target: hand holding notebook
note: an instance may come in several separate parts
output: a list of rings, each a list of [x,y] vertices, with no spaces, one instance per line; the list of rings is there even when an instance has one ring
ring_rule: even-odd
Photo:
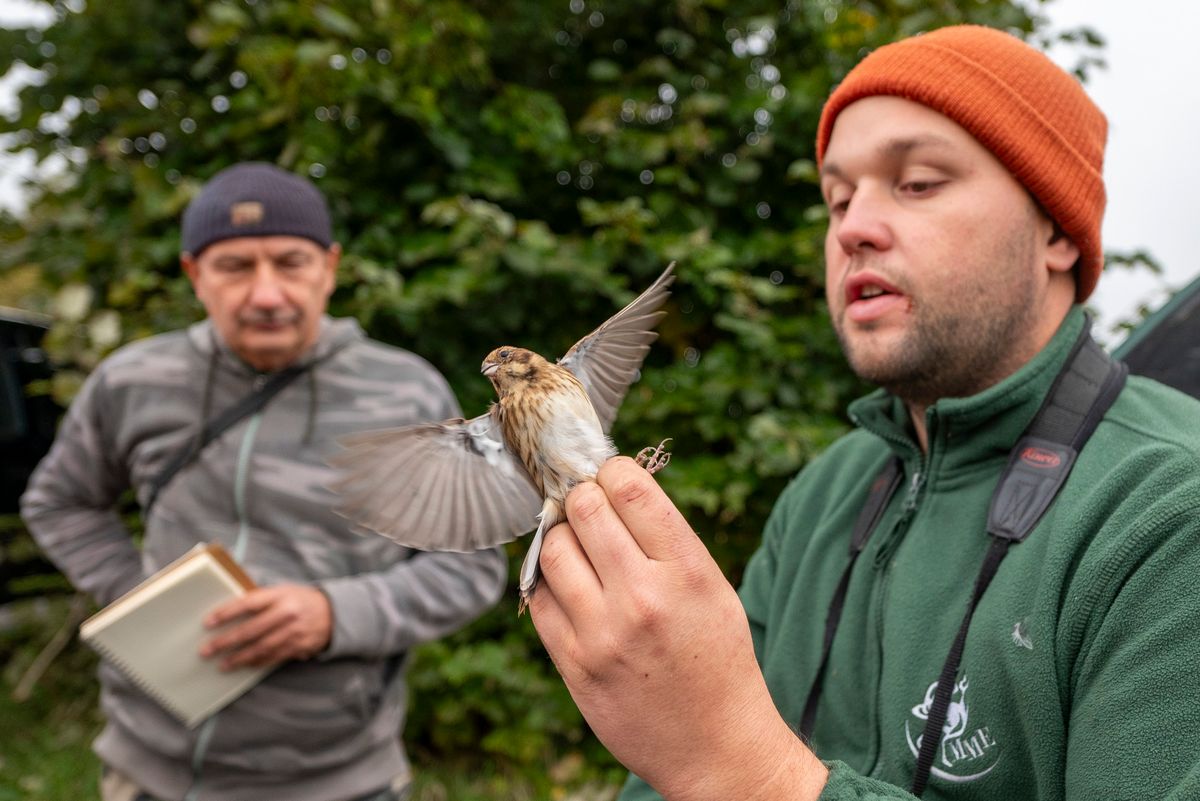
[[[245,667],[222,671],[218,660],[201,658],[199,647],[222,630],[205,628],[205,617],[221,605],[254,589],[254,583],[218,543],[200,544],[82,623],[79,636],[123,671],[135,683],[188,726],[194,726],[250,689],[270,670],[266,667]]]
[[[205,626],[213,630],[213,636],[201,649],[201,656],[219,661],[223,669],[246,666],[269,667],[288,661],[310,659],[328,647],[333,629],[332,605],[324,592],[311,584],[283,583],[255,589],[216,608],[204,618]]]

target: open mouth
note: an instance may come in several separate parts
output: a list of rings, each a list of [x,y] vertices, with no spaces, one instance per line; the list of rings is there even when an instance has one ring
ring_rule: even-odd
[[[897,287],[873,272],[869,271],[860,271],[848,277],[845,283],[845,297],[847,303],[870,300],[889,295],[902,295],[901,290]]]
[[[846,309],[852,319],[861,322],[867,322],[895,310],[898,303],[904,301],[905,295],[895,286],[875,275],[863,273],[854,276],[846,282],[845,289]]]
[[[877,285],[869,284],[858,288],[856,295],[852,300],[867,300],[895,293]]]

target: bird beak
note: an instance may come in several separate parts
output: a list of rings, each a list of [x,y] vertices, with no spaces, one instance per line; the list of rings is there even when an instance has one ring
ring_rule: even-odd
[[[481,373],[490,378],[499,368],[499,363],[485,360],[481,366]]]

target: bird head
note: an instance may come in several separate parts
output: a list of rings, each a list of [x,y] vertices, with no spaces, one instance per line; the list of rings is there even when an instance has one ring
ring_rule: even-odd
[[[526,349],[510,346],[494,349],[484,360],[481,366],[481,373],[489,378],[498,393],[511,389],[517,384],[534,380],[545,360],[535,353]]]

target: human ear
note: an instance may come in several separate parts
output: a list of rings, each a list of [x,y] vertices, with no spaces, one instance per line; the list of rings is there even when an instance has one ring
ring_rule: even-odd
[[[341,244],[334,241],[324,255],[326,278],[326,288],[325,293],[327,297],[331,295],[336,285],[336,273],[340,263],[340,258],[342,254]]]
[[[1046,249],[1046,266],[1053,272],[1066,272],[1072,270],[1080,258],[1080,250],[1073,241],[1057,224],[1053,222],[1053,230],[1047,242]]]
[[[183,271],[187,276],[192,285],[193,290],[198,299],[203,302],[202,289],[200,282],[200,268],[197,259],[191,254],[183,251],[180,255],[180,264]]]
[[[198,266],[195,258],[189,252],[181,252],[179,258],[181,267],[183,271],[194,285],[197,279],[198,271]]]

